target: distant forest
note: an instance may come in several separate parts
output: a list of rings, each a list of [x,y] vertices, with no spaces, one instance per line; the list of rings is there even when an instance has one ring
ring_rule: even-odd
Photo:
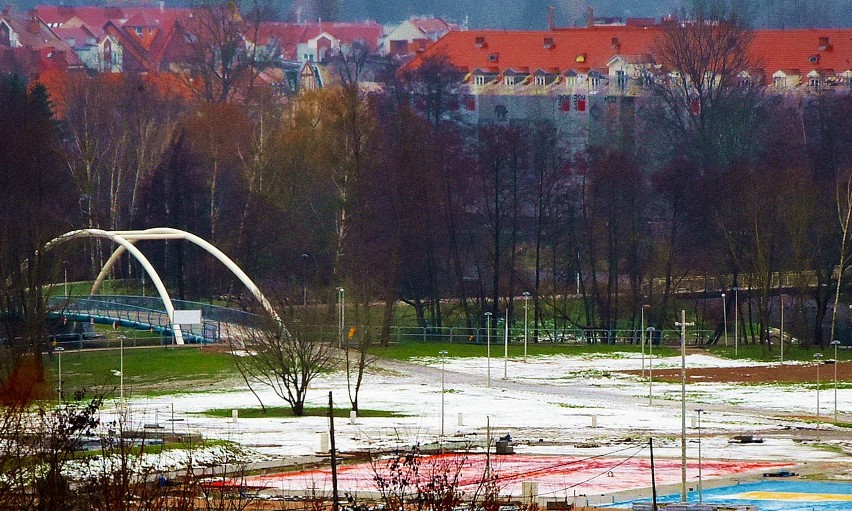
[[[338,5],[330,11],[339,13],[339,19],[345,21],[373,19],[383,23],[393,23],[412,16],[429,15],[439,16],[461,25],[466,22],[470,28],[543,29],[547,27],[547,6],[554,6],[554,20],[557,26],[584,25],[588,8],[592,8],[596,17],[659,17],[674,13],[683,2],[679,0],[368,0],[337,0]],[[737,0],[736,5],[755,28],[852,27],[852,0]],[[281,19],[296,20],[298,10],[305,19],[314,18],[318,8],[325,9],[336,0],[269,0],[271,16]],[[87,0],[65,0],[64,4],[135,4],[148,2]],[[48,0],[12,0],[11,5],[17,9],[27,9],[39,3],[54,3]],[[173,7],[190,5],[193,0],[166,0],[166,5]],[[252,0],[242,0],[243,8]]]

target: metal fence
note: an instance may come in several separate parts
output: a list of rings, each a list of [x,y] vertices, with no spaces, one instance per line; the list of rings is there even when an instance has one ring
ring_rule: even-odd
[[[643,337],[639,329],[633,330],[576,329],[554,331],[539,328],[537,338],[533,329],[527,329],[527,343],[544,343],[574,345],[593,344],[638,344],[649,341],[647,331]],[[396,343],[433,342],[468,344],[486,344],[489,340],[488,329],[484,327],[432,327],[390,326],[389,340]],[[341,331],[336,325],[298,325],[297,329],[307,333],[316,338],[332,340],[343,338],[343,342],[356,342],[368,334],[374,342],[381,337],[381,326],[370,327],[368,331],[355,325],[345,325]],[[658,344],[680,344],[680,330],[672,329],[654,332],[653,343]],[[704,344],[712,334],[712,330],[696,329],[686,329],[686,344],[693,346]],[[508,344],[522,344],[524,340],[524,327],[508,328]],[[505,343],[507,330],[501,326],[491,327],[490,339],[492,343]]]

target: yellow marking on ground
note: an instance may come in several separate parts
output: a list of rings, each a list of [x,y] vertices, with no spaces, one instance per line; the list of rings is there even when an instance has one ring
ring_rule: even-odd
[[[748,500],[763,500],[786,501],[812,502],[827,501],[848,501],[852,502],[852,494],[828,494],[812,493],[790,492],[754,491],[737,494],[733,498]]]

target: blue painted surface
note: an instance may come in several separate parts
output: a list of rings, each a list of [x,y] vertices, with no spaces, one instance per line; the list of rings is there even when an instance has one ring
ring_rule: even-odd
[[[759,511],[848,511],[852,510],[852,500],[822,500],[816,498],[812,501],[768,500],[760,500],[744,498],[743,494],[747,492],[765,492],[788,493],[822,495],[840,495],[852,497],[852,483],[840,483],[797,481],[764,481],[703,490],[703,502],[708,504],[737,505],[748,505],[757,506]],[[680,493],[658,497],[658,502],[680,502]],[[649,502],[648,498],[639,500],[617,503],[613,507],[629,507],[634,502]],[[688,501],[698,503],[698,491],[688,492]]]

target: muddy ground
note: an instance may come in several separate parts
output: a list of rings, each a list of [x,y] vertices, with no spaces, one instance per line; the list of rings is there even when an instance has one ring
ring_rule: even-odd
[[[741,383],[816,383],[817,377],[817,367],[815,363],[793,363],[781,365],[719,368],[687,368],[686,374],[687,382],[693,383],[704,382]],[[675,382],[680,382],[680,369],[653,369],[654,379]],[[836,365],[838,383],[852,381],[852,362],[844,361]],[[833,363],[823,363],[819,368],[819,377],[822,384],[829,384],[833,382],[835,366]],[[629,374],[639,374],[641,371],[625,371]]]

